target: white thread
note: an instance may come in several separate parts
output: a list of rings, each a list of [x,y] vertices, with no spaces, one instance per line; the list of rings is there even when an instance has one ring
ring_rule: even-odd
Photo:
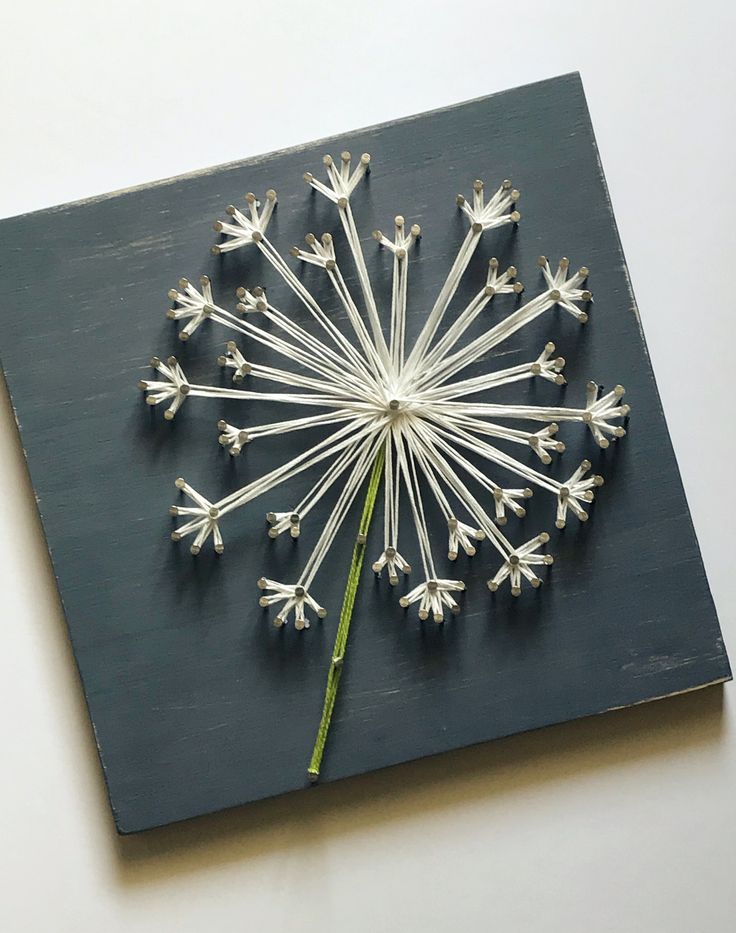
[[[438,577],[425,504],[431,498],[447,523],[448,558],[454,561],[461,550],[473,557],[479,542],[487,538],[503,560],[488,586],[493,591],[508,579],[513,595],[519,595],[524,579],[536,588],[542,582],[534,569],[553,561],[538,550],[550,540],[545,531],[516,548],[500,529],[511,517],[524,518],[524,503],[535,487],[554,495],[556,526],[563,529],[571,513],[583,522],[602,478],[590,475],[591,464],[586,459],[563,484],[489,443],[487,437],[529,449],[546,465],[566,447],[557,437],[559,424],[574,421],[586,425],[601,448],[626,433],[620,421],[630,414],[621,385],[602,395],[597,384],[589,382],[583,408],[496,403],[471,398],[499,387],[539,377],[555,386],[565,385],[565,361],[548,342],[536,359],[464,378],[460,373],[549,309],[559,307],[584,324],[592,295],[584,285],[589,272],[585,267],[571,275],[566,257],[553,272],[546,257],[539,258],[543,286],[538,294],[508,314],[495,307],[506,295],[520,295],[524,288],[513,265],[501,273],[497,259],[490,260],[485,285],[443,330],[443,323],[463,276],[485,232],[520,221],[518,191],[506,180],[486,203],[483,183],[475,182],[470,200],[458,195],[457,204],[471,225],[413,347],[406,353],[409,261],[422,231],[397,214],[392,239],[375,230],[372,238],[392,256],[392,290],[387,336],[383,331],[350,199],[368,171],[370,158],[364,154],[355,169],[346,151],[338,162],[325,155],[326,184],[305,173],[307,184],[336,207],[355,268],[364,310],[355,302],[340,268],[331,234],[305,236],[307,249],[292,247],[294,258],[325,271],[353,334],[349,338],[335,324],[265,235],[278,198],[270,189],[262,206],[253,194],[246,195],[246,210],[227,207],[228,220],[214,223],[223,240],[212,249],[217,255],[254,244],[306,309],[319,334],[310,331],[271,304],[261,287],[237,289],[237,316],[216,303],[209,277],[200,277],[200,291],[184,278],[170,293],[169,317],[181,323],[179,338],[187,341],[209,320],[239,334],[242,342],[229,341],[218,361],[236,385],[226,387],[190,383],[176,357],[150,361],[160,377],[139,382],[149,405],[168,404],[164,416],[171,420],[189,397],[271,401],[319,409],[316,413],[250,426],[218,421],[219,443],[234,456],[253,440],[293,432],[328,429],[330,433],[291,460],[213,503],[180,478],[175,484],[192,505],[173,505],[170,512],[183,520],[171,536],[176,540],[193,535],[192,552],[196,554],[211,535],[216,551],[222,552],[221,518],[312,468],[324,465],[315,483],[295,506],[266,513],[269,536],[300,536],[305,518],[336,489],[336,500],[296,583],[286,584],[265,576],[259,580],[263,607],[280,606],[273,622],[282,626],[292,614],[297,628],[309,627],[308,611],[324,618],[326,611],[310,593],[379,450],[384,452],[383,549],[372,565],[378,575],[385,569],[393,586],[412,569],[398,549],[401,495],[407,495],[425,579],[399,599],[402,606],[417,605],[420,617],[443,621],[446,610],[459,611],[455,596],[465,584]],[[466,457],[467,451],[522,478],[528,485],[504,489]],[[264,346],[288,362],[285,369],[254,362],[249,354],[252,344]],[[463,342],[470,328],[479,325],[491,301],[500,320],[472,340]],[[504,424],[508,419],[543,423],[538,432]],[[256,380],[289,387],[284,391],[258,391],[250,386]],[[480,498],[468,486],[471,481],[481,492]],[[260,317],[270,328],[254,323]]]

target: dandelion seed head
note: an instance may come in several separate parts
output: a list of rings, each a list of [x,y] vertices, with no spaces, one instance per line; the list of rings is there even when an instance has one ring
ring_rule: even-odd
[[[202,325],[224,327],[235,334],[216,361],[232,379],[231,385],[199,385],[188,379],[176,357],[150,359],[158,378],[139,381],[149,405],[164,403],[167,421],[194,398],[242,400],[246,415],[250,401],[280,402],[285,414],[281,420],[263,424],[217,422],[219,444],[234,455],[259,438],[322,428],[323,440],[308,440],[298,455],[214,503],[180,478],[175,481],[182,500],[169,511],[179,523],[170,535],[176,543],[191,535],[190,552],[196,556],[211,537],[217,554],[225,550],[220,527],[229,514],[262,496],[275,497],[292,479],[318,476],[299,501],[267,513],[268,536],[298,538],[313,509],[328,496],[331,505],[296,583],[281,583],[265,575],[258,580],[261,607],[278,609],[272,623],[280,628],[291,619],[300,631],[327,614],[313,596],[313,583],[330,557],[342,526],[376,461],[381,463],[384,508],[382,549],[371,568],[395,587],[413,568],[399,550],[399,520],[405,503],[411,516],[410,547],[418,555],[421,581],[400,596],[401,607],[416,606],[419,617],[440,623],[460,609],[456,596],[466,590],[463,580],[443,578],[435,553],[428,513],[440,511],[447,525],[447,559],[457,561],[461,553],[478,560],[478,542],[488,542],[501,563],[487,585],[494,593],[504,584],[518,597],[526,584],[537,590],[542,581],[534,569],[551,565],[553,557],[540,551],[551,539],[544,531],[519,546],[504,535],[510,517],[523,520],[533,487],[552,496],[555,527],[564,530],[571,514],[582,523],[602,481],[586,459],[563,483],[528,464],[529,457],[547,465],[566,448],[555,436],[563,423],[576,422],[588,428],[600,449],[625,435],[630,406],[620,403],[625,391],[620,384],[604,395],[596,382],[589,382],[579,408],[493,402],[495,388],[542,379],[557,387],[564,385],[565,360],[548,341],[536,359],[468,377],[465,371],[539,316],[568,313],[581,324],[587,322],[592,293],[582,286],[590,274],[586,266],[571,274],[569,258],[561,257],[555,270],[545,255],[538,258],[539,287],[533,297],[523,303],[515,265],[502,272],[499,260],[492,258],[473,298],[456,311],[452,300],[482,239],[501,227],[520,223],[520,191],[505,179],[495,191],[479,178],[455,202],[467,222],[466,235],[413,345],[408,346],[406,329],[412,254],[422,230],[399,212],[394,216],[392,238],[375,229],[372,239],[393,258],[391,302],[384,308],[376,301],[350,199],[370,168],[370,155],[364,154],[355,162],[347,149],[338,158],[323,157],[326,182],[305,171],[303,180],[335,207],[352,260],[360,294],[349,291],[331,234],[306,234],[303,249],[294,245],[288,252],[296,261],[321,268],[334,290],[334,301],[349,324],[349,336],[333,324],[334,307],[322,307],[268,237],[268,227],[279,200],[273,188],[261,199],[249,191],[242,208],[229,204],[213,229],[222,237],[212,250],[218,255],[242,248],[259,251],[307,312],[307,324],[272,304],[261,286],[236,289],[236,315],[215,300],[210,277],[199,276],[199,289],[184,277],[168,293],[167,316],[177,322],[179,339],[189,341]],[[519,488],[506,488],[492,479],[495,468],[519,477]],[[281,356],[283,368],[259,364],[258,350],[264,348]],[[356,544],[365,547],[368,535],[361,529]],[[468,336],[478,322],[484,323],[479,336]],[[496,310],[492,320],[484,313],[492,301]]]

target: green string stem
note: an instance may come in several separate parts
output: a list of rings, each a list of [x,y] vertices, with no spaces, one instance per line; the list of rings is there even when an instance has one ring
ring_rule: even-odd
[[[314,782],[318,780],[326,743],[342,672],[348,636],[366,548],[366,539],[383,473],[385,452],[382,446],[376,457],[369,482],[349,572],[330,665],[321,720],[318,729],[315,743],[307,773],[310,781]]]

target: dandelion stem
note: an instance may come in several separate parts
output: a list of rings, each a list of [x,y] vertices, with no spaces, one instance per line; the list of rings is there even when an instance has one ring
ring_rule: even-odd
[[[313,783],[318,780],[331,720],[342,672],[349,630],[366,549],[366,539],[383,473],[385,450],[382,446],[376,456],[369,482],[349,572],[329,670],[322,714],[308,770],[308,777]]]

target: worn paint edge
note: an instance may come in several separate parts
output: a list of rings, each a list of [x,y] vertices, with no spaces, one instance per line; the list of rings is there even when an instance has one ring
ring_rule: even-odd
[[[576,76],[582,87],[582,81],[578,70],[497,91],[425,111],[388,119],[374,124],[352,129],[249,157],[230,161],[176,175],[141,183],[107,192],[15,215],[0,219],[0,224],[43,213],[57,212],[93,204],[145,190],[174,184],[225,171],[259,165],[273,158],[296,153],[347,136],[372,132],[387,126],[410,123],[416,120],[457,109],[515,91],[571,79]]]
[[[231,804],[215,810],[209,810],[157,824],[124,826],[117,809],[113,811],[115,826],[118,835],[122,837],[149,833],[234,810],[271,800],[285,799],[308,792],[312,794],[328,793],[331,786],[372,776],[378,773],[394,771],[408,765],[440,758],[453,754],[492,745],[500,741],[547,731],[549,729],[587,721],[613,713],[696,692],[724,684],[734,679],[729,675],[701,684],[668,693],[645,698],[627,704],[591,711],[573,719],[553,720],[524,730],[500,734],[491,739],[485,739],[422,756],[399,760],[366,772],[345,775],[341,777],[329,779],[323,783],[275,794],[267,793],[244,802]]]

